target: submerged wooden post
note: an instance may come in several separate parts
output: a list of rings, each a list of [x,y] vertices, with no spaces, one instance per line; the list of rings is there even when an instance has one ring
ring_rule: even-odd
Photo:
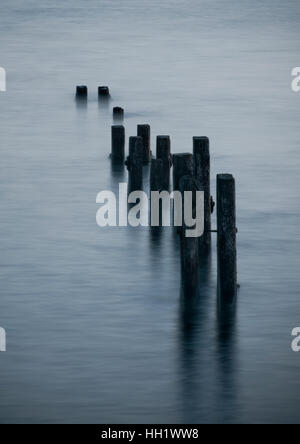
[[[142,138],[143,142],[143,162],[144,164],[148,164],[150,162],[151,158],[151,137],[150,133],[151,133],[150,125],[146,124],[142,124],[144,125],[138,125],[137,128],[137,135]]]
[[[86,99],[88,95],[88,90],[87,86],[81,85],[83,86],[77,86],[76,89],[76,98],[82,99]]]
[[[170,186],[170,169],[172,165],[171,150],[171,144],[170,137],[168,136],[157,136],[157,140],[156,155],[157,159],[161,159],[163,163],[162,180],[162,184],[163,190],[169,190]]]
[[[211,245],[211,222],[212,204],[210,190],[210,160],[209,139],[206,137],[194,137],[193,140],[194,168],[195,179],[196,179],[199,190],[204,191],[204,234],[199,239],[199,246],[200,252],[204,253],[208,253],[210,249]]]
[[[108,99],[110,96],[109,87],[105,86],[99,86],[98,89],[98,97],[101,99]]]
[[[158,208],[152,208],[152,192],[160,192],[164,190],[163,183],[163,161],[160,159],[151,159],[150,180],[150,186],[151,218],[152,221],[152,211],[158,211],[158,216],[157,214],[153,217],[156,218],[156,222],[155,226],[162,227],[163,208],[161,199],[159,199],[158,204]]]
[[[111,156],[113,161],[116,162],[120,163],[124,163],[125,157],[125,130],[124,126],[120,125],[113,125],[111,129]]]
[[[114,107],[113,110],[113,117],[115,121],[123,121],[124,117],[124,109],[120,107]]]
[[[163,177],[163,161],[160,159],[153,159],[151,160],[150,181],[150,191],[160,191],[164,190],[162,181]]]
[[[173,190],[179,190],[179,186],[180,180],[183,176],[189,176],[193,177],[194,172],[194,168],[193,155],[189,153],[182,153],[180,154],[175,154],[172,156],[173,164]]]
[[[195,207],[196,203],[196,199],[195,197],[197,189],[197,182],[190,176],[184,176],[180,179],[179,190],[182,194],[182,229],[180,230],[181,264],[181,277],[183,294],[187,298],[192,298],[196,296],[198,283],[199,263],[199,251],[198,249],[199,245],[197,237],[187,237],[187,229],[193,229],[193,227],[187,227],[185,224],[184,212],[185,214],[185,191],[191,191],[193,194],[193,216],[196,212]]]
[[[129,172],[129,188],[130,192],[135,191],[142,190],[143,180],[143,143],[141,137],[130,137],[129,142],[129,156],[126,163],[127,164],[127,168]]]
[[[235,178],[230,174],[219,174],[217,177],[217,249],[218,261],[218,285],[219,295],[222,301],[225,302],[231,303],[235,301],[237,289],[237,263],[236,240],[236,213],[235,190]]]

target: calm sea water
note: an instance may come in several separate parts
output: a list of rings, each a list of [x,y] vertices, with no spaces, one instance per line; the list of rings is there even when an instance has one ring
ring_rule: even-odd
[[[1,129],[0,196],[0,325],[7,331],[7,352],[0,354],[0,422],[194,423],[209,422],[300,422],[300,355],[291,351],[291,329],[300,325],[299,262],[300,239],[299,180],[300,154],[299,95],[291,91],[291,69],[299,64],[299,33],[300,5],[298,0],[241,2],[236,0],[151,0],[64,0],[2,0],[0,24],[1,64],[7,71],[7,92],[0,94]],[[127,171],[112,169],[109,161],[111,109],[118,104],[126,108],[126,136],[135,135],[137,123],[151,123],[153,151],[157,134],[171,134],[173,153],[192,150],[192,135],[209,135],[211,142],[213,192],[215,196],[215,174],[225,172],[234,174],[237,183],[239,292],[235,321],[228,329],[221,326],[217,316],[215,238],[210,262],[202,276],[201,298],[189,317],[180,304],[180,263],[176,236],[168,228],[159,235],[147,229],[118,228],[100,229],[95,222],[97,192],[107,189],[116,190],[119,183],[127,179]],[[91,91],[87,108],[78,108],[73,98],[76,84],[88,84]],[[109,84],[113,96],[108,108],[97,104],[97,86]]]

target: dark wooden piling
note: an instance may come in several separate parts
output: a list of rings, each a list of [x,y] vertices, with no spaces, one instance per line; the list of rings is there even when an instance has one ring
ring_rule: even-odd
[[[193,177],[194,173],[194,166],[193,155],[189,153],[182,153],[180,154],[175,154],[172,156],[173,166],[173,190],[179,190],[179,186],[180,180],[183,176],[189,176]]]
[[[110,95],[109,87],[105,86],[99,86],[98,89],[98,95],[99,99],[107,99],[111,96]]]
[[[116,121],[120,122],[124,120],[124,109],[120,107],[114,107],[113,110],[113,117],[114,121]]]
[[[111,129],[111,154],[112,160],[116,163],[124,163],[125,157],[125,130],[124,126],[120,125],[113,125]]]
[[[138,125],[137,128],[137,135],[142,138],[143,142],[143,162],[144,164],[148,164],[150,162],[151,158],[151,137],[150,133],[151,133],[150,125],[146,124],[142,124],[144,125]]]
[[[236,240],[236,209],[235,186],[235,178],[230,174],[219,174],[217,177],[217,249],[218,259],[218,287],[219,295],[222,301],[225,302],[231,303],[235,301],[237,289],[237,263]]]
[[[210,191],[210,158],[209,139],[206,137],[194,137],[193,140],[194,168],[194,172],[198,187],[199,191],[204,191],[204,234],[199,239],[199,247],[200,253],[209,253],[211,246],[211,223],[212,203]]]
[[[171,148],[171,144],[170,137],[168,136],[157,136],[157,138],[156,155],[157,159],[161,159],[163,163],[162,180],[163,191],[164,190],[169,190],[170,186],[170,169],[172,165]]]
[[[160,159],[152,159],[151,161],[150,178],[150,191],[151,213],[151,218],[152,216],[152,192],[160,192],[164,190],[163,183],[163,161]],[[162,226],[162,215],[163,211],[162,202],[161,198],[158,202],[158,212],[159,210],[158,218],[157,223],[158,221],[158,226]],[[157,209],[153,210],[156,211]]]
[[[184,297],[190,299],[195,297],[197,293],[199,270],[199,245],[197,237],[186,237],[186,231],[195,228],[193,227],[186,227],[184,217],[184,202],[185,198],[184,191],[193,191],[193,215],[195,216],[196,211],[195,207],[196,203],[196,199],[195,197],[197,189],[197,184],[194,178],[190,176],[184,176],[180,179],[179,186],[179,190],[182,194],[182,228],[180,231],[181,264],[181,276],[182,288]]]
[[[150,191],[161,191],[164,189],[163,186],[163,161],[160,159],[153,159],[151,160],[150,181]]]
[[[129,142],[129,155],[126,162],[129,173],[129,192],[135,191],[142,190],[143,182],[143,142],[141,137],[130,137]]]
[[[76,89],[76,98],[81,99],[87,99],[88,94],[88,90],[87,86],[81,85],[83,86],[77,86]]]

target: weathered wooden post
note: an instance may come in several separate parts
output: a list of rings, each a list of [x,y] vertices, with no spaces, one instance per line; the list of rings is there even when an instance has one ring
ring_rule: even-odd
[[[151,158],[151,137],[150,133],[151,133],[150,125],[146,124],[142,124],[144,125],[138,125],[137,128],[137,135],[142,138],[143,142],[143,162],[144,164],[148,164],[150,162]]]
[[[231,303],[235,301],[237,289],[237,263],[236,240],[236,214],[235,181],[234,177],[230,174],[219,174],[217,177],[217,244],[218,266],[218,289],[220,298],[224,302]]]
[[[88,94],[88,90],[87,86],[81,85],[83,86],[77,86],[76,89],[76,98],[81,99],[87,99]]]
[[[160,191],[164,190],[163,185],[163,161],[160,159],[153,159],[151,160],[150,181],[150,191]]]
[[[185,298],[192,298],[196,296],[198,283],[199,264],[198,237],[187,237],[186,235],[187,229],[191,229],[193,227],[186,227],[184,215],[185,211],[185,191],[191,191],[193,194],[193,216],[196,212],[195,206],[196,204],[196,198],[197,184],[194,178],[190,176],[184,176],[180,179],[179,190],[182,195],[182,229],[180,230],[181,264],[181,276],[183,293]]]
[[[116,163],[124,163],[125,157],[125,130],[124,126],[120,125],[113,125],[111,129],[111,154],[112,160]]]
[[[113,117],[114,121],[116,121],[120,122],[124,120],[124,109],[120,107],[114,107],[113,110]]]
[[[129,173],[129,188],[130,192],[135,191],[142,190],[143,182],[143,143],[141,137],[130,137],[129,142],[129,155],[126,162]]]
[[[157,140],[156,155],[157,159],[161,159],[163,163],[162,182],[163,190],[169,190],[170,186],[170,169],[172,165],[171,148],[171,144],[170,137],[168,136],[157,136]]]
[[[193,140],[194,168],[195,179],[196,179],[199,188],[198,189],[204,192],[204,234],[199,239],[199,252],[205,254],[210,251],[211,243],[211,223],[212,203],[210,191],[210,160],[209,139],[206,137],[194,137]]]
[[[158,204],[158,208],[152,208],[152,192],[160,192],[164,190],[163,183],[163,161],[160,159],[151,159],[150,180],[150,192],[151,212],[151,221],[153,216],[156,222],[160,228],[162,226],[163,208],[161,199],[159,199]],[[152,211],[156,212],[155,216],[152,215]],[[156,213],[158,210],[158,214]]]
[[[183,153],[179,154],[175,154],[172,156],[173,164],[173,190],[179,190],[179,183],[181,178],[186,175],[193,177],[194,173],[194,166],[193,155],[189,153]]]
[[[111,96],[110,95],[109,87],[105,86],[99,86],[98,89],[98,95],[99,99],[107,99]]]

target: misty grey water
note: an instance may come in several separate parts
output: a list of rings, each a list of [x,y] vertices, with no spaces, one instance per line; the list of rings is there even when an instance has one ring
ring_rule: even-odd
[[[0,422],[169,423],[300,422],[300,355],[291,351],[291,329],[300,325],[299,262],[300,239],[299,178],[300,158],[299,95],[291,90],[291,69],[299,65],[300,1],[153,0],[64,0],[2,0],[0,22],[0,65],[7,70],[7,93],[0,93],[1,130],[0,195],[0,326],[7,330],[7,353],[0,353]],[[137,123],[151,123],[153,152],[157,134],[171,134],[173,153],[192,150],[192,136],[210,136],[213,196],[216,173],[233,173],[236,179],[238,218],[238,262],[239,290],[235,321],[224,330],[217,317],[215,237],[211,259],[202,275],[200,301],[188,318],[180,303],[180,263],[178,241],[170,228],[157,235],[147,228],[99,228],[96,224],[96,194],[102,190],[117,190],[118,183],[127,180],[127,171],[112,168],[109,157],[112,107],[119,105],[126,109],[126,136],[135,135]],[[76,84],[88,84],[90,93],[87,107],[76,107],[74,93]],[[97,86],[108,84],[113,98],[107,107],[97,104]],[[145,188],[148,172],[145,168]]]

